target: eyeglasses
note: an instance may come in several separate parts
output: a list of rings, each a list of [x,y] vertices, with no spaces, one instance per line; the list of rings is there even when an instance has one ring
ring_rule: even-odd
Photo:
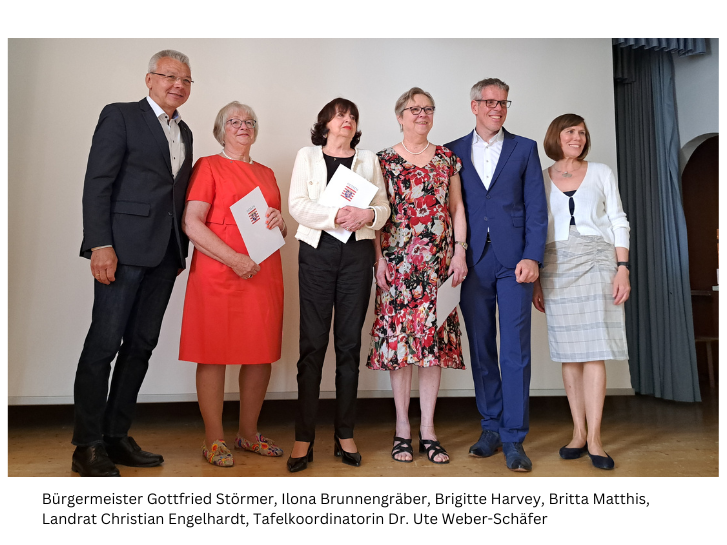
[[[426,115],[431,115],[435,112],[435,107],[431,106],[432,107],[420,107],[417,106],[413,107],[406,108],[402,111],[410,110],[412,114],[416,116],[420,114],[423,110]]]
[[[479,103],[484,102],[487,107],[493,109],[499,104],[503,109],[508,109],[511,105],[512,101],[508,100],[500,100],[500,101],[492,99],[479,99],[481,100],[474,100]]]
[[[230,119],[227,121],[234,129],[238,129],[242,126],[243,122],[247,128],[254,129],[257,123],[257,121],[253,119],[239,120],[241,119]]]
[[[174,84],[179,81],[186,87],[190,87],[194,81],[188,78],[153,72],[149,72],[152,74],[158,75],[166,79],[170,84]]]

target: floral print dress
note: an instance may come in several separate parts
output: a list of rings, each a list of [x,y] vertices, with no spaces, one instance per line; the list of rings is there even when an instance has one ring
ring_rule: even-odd
[[[391,207],[391,215],[381,232],[382,253],[394,278],[387,292],[377,287],[375,306],[375,318],[367,367],[377,370],[396,370],[412,364],[424,367],[437,366],[464,369],[459,321],[456,308],[440,329],[436,328],[436,302],[437,288],[448,278],[447,274],[454,251],[453,225],[449,211],[449,179],[461,169],[461,161],[449,149],[437,145],[434,157],[425,167],[418,167],[406,161],[390,147],[378,153]]]

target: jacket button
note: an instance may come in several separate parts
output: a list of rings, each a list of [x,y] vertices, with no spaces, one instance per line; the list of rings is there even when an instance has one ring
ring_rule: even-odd
[[[486,197],[486,199],[491,199],[491,196],[488,194]]]
[[[172,212],[168,212],[169,217],[170,216],[173,216]]]
[[[488,217],[486,215],[484,218],[484,221],[488,221]]]

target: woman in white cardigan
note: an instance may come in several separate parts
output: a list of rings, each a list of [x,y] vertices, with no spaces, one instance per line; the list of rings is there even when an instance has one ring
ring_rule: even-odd
[[[295,237],[299,240],[300,354],[297,365],[298,397],[294,446],[287,464],[290,472],[303,471],[312,460],[317,408],[323,364],[328,343],[333,311],[334,344],[336,355],[336,408],[334,420],[334,456],[340,456],[345,464],[359,466],[362,458],[353,439],[361,344],[361,334],[369,302],[375,256],[373,240],[376,231],[384,225],[390,213],[386,190],[377,156],[371,151],[356,149],[361,133],[358,129],[359,112],[354,102],[338,97],[323,107],[311,132],[312,147],[303,148],[298,152],[292,174],[289,198],[290,214],[300,224]],[[369,208],[348,207],[336,208],[322,206],[318,201],[336,170],[342,166],[350,169],[376,186],[377,190]],[[325,232],[341,227],[352,233],[345,243]]]
[[[590,148],[590,136],[583,117],[574,114],[564,114],[555,119],[549,126],[544,143],[545,152],[556,163],[543,172],[548,208],[549,223],[544,262],[539,281],[534,286],[533,305],[546,314],[551,359],[562,363],[562,374],[574,424],[572,440],[559,451],[562,459],[576,459],[588,453],[594,466],[601,469],[613,469],[614,461],[603,449],[600,431],[606,388],[606,372],[604,360],[612,359],[621,360],[628,359],[625,331],[623,303],[629,298],[629,224],[623,210],[614,174],[608,166],[584,160]]]

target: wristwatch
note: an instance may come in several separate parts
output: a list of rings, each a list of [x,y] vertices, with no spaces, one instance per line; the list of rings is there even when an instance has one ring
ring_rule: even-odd
[[[629,269],[630,271],[630,263],[627,261],[621,261],[617,262],[617,267],[622,266],[626,267],[628,271]]]
[[[468,244],[464,241],[455,241],[455,244],[458,244],[462,246],[465,251],[468,249]]]

